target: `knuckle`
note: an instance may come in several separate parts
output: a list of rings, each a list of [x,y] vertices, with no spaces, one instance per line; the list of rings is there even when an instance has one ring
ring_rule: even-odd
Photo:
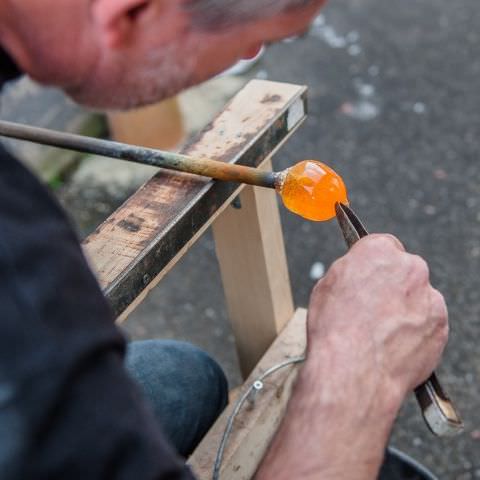
[[[447,323],[443,323],[445,324],[438,325],[433,335],[433,338],[435,342],[439,347],[442,351],[444,349],[448,342],[449,336],[449,328]]]
[[[327,271],[323,278],[318,281],[313,288],[311,295],[311,299],[319,298],[331,291],[338,288],[341,288],[349,278],[351,273],[349,269],[350,262],[348,258],[349,254],[334,261]]]
[[[369,247],[377,251],[390,252],[396,251],[400,251],[404,250],[403,246],[399,240],[394,236],[390,234],[372,234],[365,238],[365,243],[368,243]]]
[[[344,256],[334,261],[328,270],[326,275],[325,275],[324,279],[326,279],[329,281],[334,281],[341,275],[345,268],[348,261],[347,256]]]
[[[367,238],[369,247],[373,249],[383,251],[388,250],[392,250],[395,244],[390,235],[377,234],[379,235],[373,235]]]
[[[312,291],[311,297],[314,298],[318,296],[322,291],[331,289],[336,282],[339,276],[339,272],[342,268],[341,264],[341,260],[336,260],[330,267],[327,271],[323,278],[320,279],[315,285]]]
[[[411,272],[414,279],[420,283],[428,283],[430,275],[429,267],[426,261],[421,257],[417,255],[411,255]]]
[[[445,299],[442,293],[436,289],[432,288],[432,300],[437,306],[445,311],[445,317],[447,313],[447,308],[446,304]]]
[[[440,340],[442,344],[442,345],[446,345],[448,341],[449,335],[449,327],[448,322],[446,322],[441,329],[440,334]]]
[[[328,272],[328,273],[325,277],[318,281],[314,288],[313,293],[316,296],[320,294],[320,292],[324,292],[329,291],[333,289],[336,282],[336,276],[334,272]]]
[[[436,329],[436,334],[438,337],[438,339],[443,346],[447,343],[449,334],[448,312],[444,297],[438,290],[432,289],[431,298],[431,310],[433,313],[434,326]]]
[[[448,328],[448,311],[444,296],[437,290],[433,289],[432,298],[432,306],[437,313],[438,320],[441,325]]]

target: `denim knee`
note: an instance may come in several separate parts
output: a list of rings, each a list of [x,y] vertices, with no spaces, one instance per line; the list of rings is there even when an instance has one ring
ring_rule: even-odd
[[[228,401],[228,386],[226,378],[219,364],[205,352],[189,343],[170,340],[146,340],[129,344],[126,365],[128,370],[141,387],[152,407],[161,427],[180,453],[185,455],[191,452],[223,410]]]

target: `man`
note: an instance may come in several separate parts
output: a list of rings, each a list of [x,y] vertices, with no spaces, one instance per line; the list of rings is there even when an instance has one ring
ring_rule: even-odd
[[[58,207],[33,177],[3,151],[0,162],[0,478],[4,479],[79,478],[191,479],[192,474],[165,440],[165,435],[186,455],[223,407],[226,387],[218,367],[197,350],[177,344],[132,346],[129,366],[152,403],[144,402],[123,368],[124,341],[113,324],[112,316],[83,258],[76,239]],[[302,368],[284,420],[257,474],[258,479],[373,479],[377,475],[393,422],[405,396],[429,376],[437,363],[447,339],[447,311],[442,295],[431,287],[426,262],[406,252],[398,240],[388,235],[373,235],[357,243],[346,256],[336,262],[312,293],[308,316],[308,357]],[[70,0],[5,0],[0,3],[0,42],[5,52],[2,59],[3,81],[17,74],[17,67],[41,82],[61,87],[77,101],[94,107],[127,108],[156,101],[218,73],[242,57],[254,54],[265,43],[305,30],[324,0]],[[190,385],[187,370],[192,370],[198,364],[199,384]],[[164,431],[163,435],[153,416],[156,412]]]

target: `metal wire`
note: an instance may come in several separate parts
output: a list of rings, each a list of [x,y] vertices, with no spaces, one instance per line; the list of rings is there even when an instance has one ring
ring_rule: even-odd
[[[260,392],[263,388],[263,380],[272,374],[289,365],[301,363],[305,361],[305,356],[298,357],[295,357],[275,365],[266,371],[254,381],[236,403],[231,414],[228,418],[227,424],[220,443],[215,460],[212,476],[212,480],[219,480],[220,476],[220,470],[223,460],[223,458],[228,439],[232,431],[234,422],[236,417],[239,413],[243,405],[252,394],[254,392]]]

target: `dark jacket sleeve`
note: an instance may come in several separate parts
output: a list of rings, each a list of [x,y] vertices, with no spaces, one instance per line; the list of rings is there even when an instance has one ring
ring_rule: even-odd
[[[85,260],[75,235],[55,201],[29,172],[2,149],[0,155],[0,479],[71,479],[193,479],[183,461],[173,452],[163,437],[152,414],[124,369],[123,360],[125,345],[124,339],[114,324],[111,312]]]

